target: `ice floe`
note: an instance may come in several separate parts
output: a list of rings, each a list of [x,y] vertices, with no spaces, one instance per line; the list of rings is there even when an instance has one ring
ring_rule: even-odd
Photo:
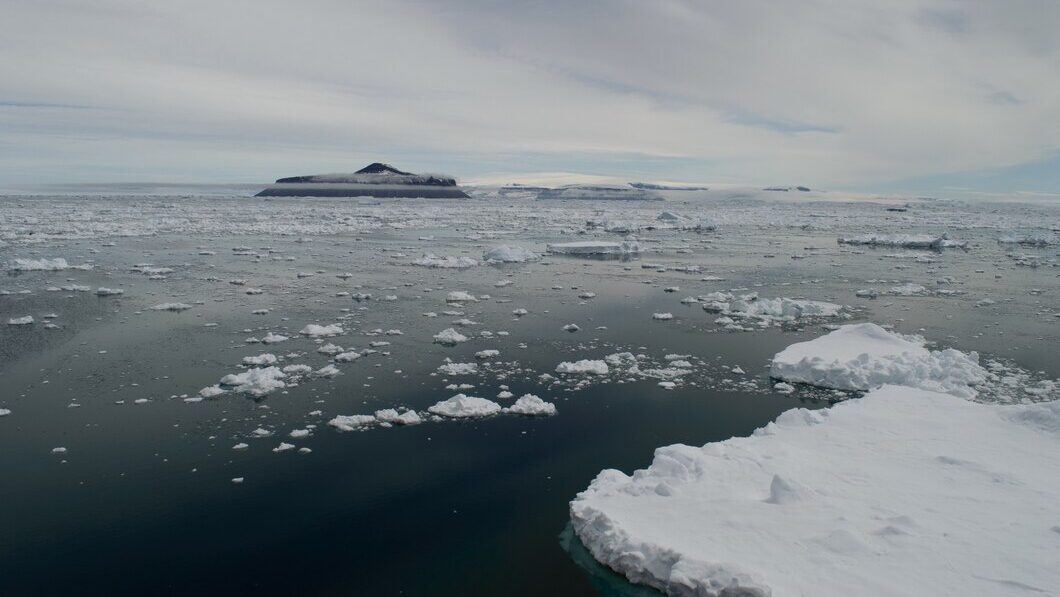
[[[792,344],[773,357],[769,375],[777,379],[835,389],[867,391],[890,383],[951,394],[967,398],[976,395],[974,386],[987,381],[987,371],[981,367],[976,352],[966,353],[953,349],[933,351],[925,347],[926,341],[920,336],[907,336],[892,332],[872,323],[843,325],[834,331],[809,341]]]
[[[657,449],[651,466],[630,476],[613,469],[605,470],[569,504],[574,531],[596,559],[635,582],[651,586],[671,595],[906,595],[910,594],[1001,595],[1045,594],[1060,585],[1060,567],[1056,567],[1056,524],[1060,511],[1060,402],[1013,406],[984,405],[933,391],[886,385],[857,400],[843,402],[827,410],[791,409],[747,438],[735,438],[701,447],[674,445]]]
[[[546,251],[553,254],[574,255],[585,255],[589,256],[600,255],[623,256],[637,254],[641,251],[639,242],[634,240],[627,240],[620,242],[598,241],[584,241],[564,243],[551,243],[546,245]]]
[[[437,403],[428,408],[429,413],[452,418],[468,418],[488,416],[499,413],[503,410],[500,405],[487,399],[462,394],[458,394],[448,399]]]

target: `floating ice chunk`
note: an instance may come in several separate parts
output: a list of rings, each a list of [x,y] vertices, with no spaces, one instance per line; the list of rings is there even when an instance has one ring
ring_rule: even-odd
[[[984,405],[925,390],[888,386],[825,411],[789,410],[749,438],[735,438],[697,448],[678,444],[657,449],[651,466],[630,476],[616,470],[604,470],[569,505],[573,530],[596,559],[630,579],[673,595],[847,595],[851,594],[902,595],[932,586],[959,595],[1038,594],[1060,585],[1060,570],[1055,565],[1055,539],[1045,538],[1060,499],[1060,402],[1023,406]]]
[[[921,234],[910,235],[906,234],[887,235],[883,234],[871,234],[854,237],[838,238],[838,244],[899,247],[923,249],[938,249],[946,247],[961,246],[967,244],[948,240],[945,234],[940,236]]]
[[[493,358],[499,355],[499,350],[493,349],[487,349],[475,353],[475,357],[482,360]]]
[[[927,288],[921,285],[910,283],[892,287],[886,292],[889,294],[899,296],[922,296],[930,293]]]
[[[307,437],[311,434],[311,430],[306,428],[300,429],[294,429],[289,433],[289,437],[294,438],[302,438]]]
[[[437,371],[445,375],[455,376],[464,375],[472,375],[478,373],[478,365],[475,363],[446,363],[438,367]]]
[[[563,326],[563,330],[571,333],[576,332],[580,330],[580,327],[575,324],[571,323]]]
[[[312,367],[304,364],[294,364],[283,367],[282,371],[289,376],[304,376],[313,372]]]
[[[487,263],[520,263],[540,259],[541,256],[523,247],[516,246],[498,245],[484,252],[483,257],[483,261]]]
[[[38,260],[28,259],[14,259],[8,268],[12,271],[24,272],[29,271],[59,271],[67,269],[89,270],[94,268],[91,264],[73,265],[69,264],[64,258],[57,258],[51,259],[43,258]],[[0,247],[5,246],[0,243]]]
[[[428,253],[412,262],[415,265],[432,268],[461,269],[467,268],[479,265],[477,261],[471,258],[464,256],[447,256],[441,257]]]
[[[887,384],[896,384],[967,397],[975,397],[976,391],[971,387],[987,380],[987,372],[979,365],[977,352],[966,354],[953,349],[930,351],[924,347],[924,339],[917,336],[903,336],[871,323],[841,325],[837,330],[813,340],[793,344],[774,356],[770,373],[773,378],[843,390],[869,390]]]
[[[512,311],[512,314],[517,317],[521,317],[528,314],[528,310],[524,308],[517,308]]]
[[[275,390],[285,388],[286,384],[283,380],[288,376],[282,370],[273,366],[268,367],[250,369],[242,373],[225,375],[221,380],[221,384],[225,386],[231,386],[234,391],[250,394],[257,397],[263,396]]]
[[[268,353],[264,353],[256,356],[247,356],[242,359],[242,364],[249,366],[268,366],[276,364],[278,362],[278,358],[274,354]]]
[[[198,393],[201,398],[212,398],[226,393],[226,391],[218,385],[213,385],[201,389]]]
[[[270,332],[263,338],[261,340],[262,343],[269,344],[277,343],[285,341],[289,339],[289,337],[278,334]]]
[[[554,404],[546,402],[537,396],[532,394],[525,394],[514,402],[506,411],[511,413],[532,416],[547,416],[556,414],[556,408]]]
[[[355,351],[349,351],[347,352],[343,352],[335,355],[332,360],[336,362],[352,362],[362,356],[361,354]]]
[[[328,343],[317,348],[317,352],[321,354],[330,355],[335,355],[343,352],[344,350],[342,347],[332,343]]]
[[[187,310],[192,308],[192,305],[178,302],[170,302],[156,305],[150,308],[153,310],[178,312]]]
[[[242,442],[236,443],[238,444],[233,445],[231,449],[239,451],[241,450],[245,450],[249,448],[249,444]]]
[[[376,411],[374,416],[379,422],[397,425],[414,425],[424,422],[417,412],[413,410],[407,410],[400,413],[395,409],[384,409]]]
[[[273,452],[281,452],[290,450],[295,448],[297,446],[285,442],[281,442],[278,446],[272,449]]]
[[[555,254],[578,255],[628,255],[640,253],[639,241],[631,240],[619,242],[595,241],[584,241],[564,243],[552,243],[546,245],[546,251]]]
[[[121,289],[114,289],[103,287],[99,287],[96,291],[96,295],[101,297],[105,297],[122,295],[125,291]]]
[[[556,373],[575,374],[587,374],[606,375],[609,371],[608,365],[605,361],[599,360],[580,360],[575,362],[561,362],[555,369]]]
[[[652,318],[654,320],[672,320],[673,318],[672,313],[653,313]]]
[[[312,338],[337,336],[345,333],[344,329],[338,324],[332,324],[324,326],[314,324],[308,324],[300,330],[299,334]]]
[[[10,409],[2,408],[0,408],[0,417],[4,417],[9,416],[12,412]]]
[[[339,415],[328,421],[328,425],[336,428],[341,431],[353,431],[373,425],[377,423],[376,417],[369,415]]]
[[[453,291],[448,293],[446,300],[448,302],[477,302],[478,300],[475,296],[463,291]]]
[[[29,325],[33,324],[35,320],[32,316],[27,316],[12,318],[8,319],[8,325]]]
[[[468,337],[458,332],[453,328],[447,328],[433,337],[435,343],[441,344],[447,346],[454,346],[457,344],[468,341]]]
[[[332,378],[341,374],[341,372],[338,368],[331,364],[328,364],[312,373],[312,377],[325,378]]]
[[[437,403],[428,408],[429,413],[452,418],[462,418],[481,417],[493,415],[502,411],[502,407],[495,402],[482,398],[458,394],[448,399]]]
[[[1057,244],[1057,239],[1055,235],[1047,232],[1013,232],[998,238],[998,243],[1005,244],[1016,244],[1026,246],[1044,247],[1050,245]]]

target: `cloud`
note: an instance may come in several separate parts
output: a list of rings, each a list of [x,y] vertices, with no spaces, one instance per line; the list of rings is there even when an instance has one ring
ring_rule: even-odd
[[[361,3],[332,0],[147,3],[118,0],[8,0],[0,44],[0,179],[54,181],[58,177],[265,180],[293,173],[349,169],[376,158],[392,159],[411,169],[436,170],[445,165],[459,175],[478,178],[494,172],[579,170],[602,176],[855,187],[937,174],[1003,168],[1043,159],[1060,147],[1060,42],[1060,4],[1041,1],[834,0],[782,1],[603,0],[516,2],[481,0]]]

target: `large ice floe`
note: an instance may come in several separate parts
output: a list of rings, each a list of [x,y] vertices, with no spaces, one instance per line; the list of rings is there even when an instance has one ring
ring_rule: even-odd
[[[834,318],[845,315],[842,305],[828,302],[788,298],[784,297],[768,299],[759,298],[757,293],[738,295],[726,292],[714,292],[695,298],[706,311],[724,315],[715,322],[724,325],[729,329],[746,329],[748,325],[767,327],[795,322],[804,323],[808,320]]]
[[[14,259],[9,266],[9,270],[16,272],[41,271],[60,271],[68,269],[81,269],[85,270],[93,268],[90,264],[76,265],[71,265],[63,258],[57,258],[51,259],[43,258],[41,259]]]
[[[657,449],[652,465],[629,476],[617,470],[605,470],[569,504],[573,529],[595,558],[635,582],[655,587],[671,595],[726,596],[811,595],[1050,595],[1060,584],[1060,402],[1026,405],[988,405],[921,389],[888,385],[826,410],[792,409],[750,436],[694,447],[680,444]]]
[[[842,390],[868,390],[887,384],[895,384],[941,392],[968,398],[975,396],[974,385],[985,382],[989,373],[979,365],[977,353],[964,353],[954,349],[933,351],[926,348],[924,338],[917,336],[908,336],[889,331],[872,322],[842,326],[828,334],[809,341],[793,344],[774,356],[770,371],[771,376],[783,380]]]
[[[583,241],[563,243],[551,243],[546,245],[546,251],[552,254],[602,256],[626,256],[640,253],[640,243],[635,240],[625,240],[621,242],[601,241]]]
[[[839,244],[910,248],[919,249],[939,249],[951,247],[967,247],[966,242],[948,239],[946,234],[937,236],[926,234],[870,234],[852,237],[841,237],[837,240]]]
[[[483,253],[483,261],[486,263],[519,263],[536,260],[540,259],[540,255],[523,247],[503,245],[499,245],[491,248]]]

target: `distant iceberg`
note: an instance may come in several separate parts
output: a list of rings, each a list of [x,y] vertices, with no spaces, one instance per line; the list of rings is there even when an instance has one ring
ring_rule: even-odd
[[[257,194],[258,197],[294,196],[311,197],[365,197],[388,198],[470,198],[451,176],[436,174],[415,174],[402,171],[390,165],[376,162],[354,173],[322,174],[282,178]]]
[[[563,186],[556,188],[543,190],[537,195],[537,200],[614,200],[637,201],[661,201],[664,197],[655,191],[623,185],[576,184]]]

